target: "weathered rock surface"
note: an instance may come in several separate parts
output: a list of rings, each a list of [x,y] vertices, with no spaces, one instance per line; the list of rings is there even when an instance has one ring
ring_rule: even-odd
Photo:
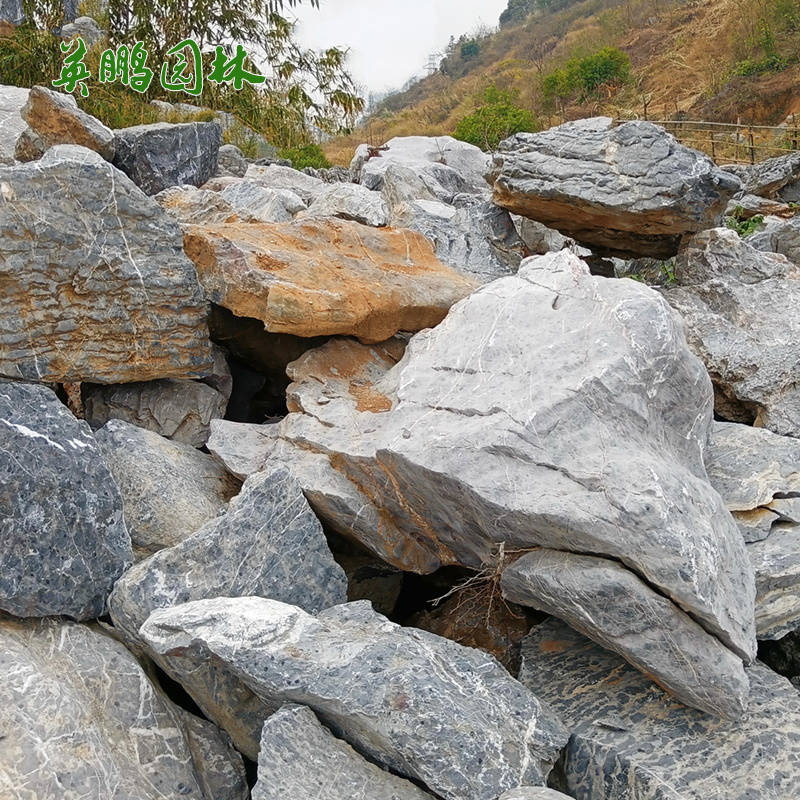
[[[78,16],[73,22],[69,22],[61,28],[60,38],[70,40],[77,36],[83,37],[87,47],[91,47],[104,39],[105,33],[99,26],[96,20],[88,16]]]
[[[22,118],[20,112],[27,101],[30,89],[11,86],[0,85],[0,164],[13,164],[15,157],[15,147],[17,139],[28,126]],[[0,18],[7,19],[6,14],[0,14]],[[13,5],[16,0],[11,0]]]
[[[211,521],[176,546],[161,551],[129,570],[117,583],[108,604],[115,624],[128,641],[141,646],[138,630],[153,610],[202,599],[249,596],[266,597],[293,604],[313,613],[346,600],[346,581],[344,573],[331,556],[321,527],[297,485],[284,468],[277,466],[250,478],[230,504],[228,513]],[[194,658],[173,658],[151,653],[166,672],[182,684],[207,716],[228,732],[242,752],[255,759],[262,725],[271,709],[258,700],[229,670]]]
[[[98,153],[107,161],[113,161],[115,150],[115,134],[97,119],[78,108],[75,99],[70,95],[57,92],[41,86],[34,86],[31,90],[27,101],[19,113],[30,127],[48,147],[60,144],[71,144],[80,145]]]
[[[217,192],[199,189],[188,186],[172,186],[158,193],[153,198],[165,212],[182,224],[207,224],[214,225],[218,224],[256,221],[248,215],[241,214]]]
[[[164,800],[169,797],[207,800],[201,789],[179,710],[160,693],[124,646],[94,627],[58,620],[18,620],[0,615],[0,736],[0,797],[45,800],[65,800],[69,798],[103,798],[107,800]]]
[[[243,480],[253,474],[262,470],[276,440],[277,433],[274,425],[238,423],[224,420],[212,420],[210,426],[210,435],[206,446],[210,453],[219,460],[231,474]]]
[[[367,342],[381,342],[401,330],[416,331],[440,323],[453,303],[470,293],[475,285],[438,261],[430,244],[414,232],[376,229],[346,221],[305,219],[283,224],[188,227],[185,231],[185,252],[195,263],[201,281],[211,301],[227,308],[238,316],[262,319],[267,330],[305,336],[352,334]]]
[[[16,143],[14,150],[14,158],[20,162],[28,162],[37,160],[41,158],[47,150],[48,146],[40,136],[27,126],[18,137]]]
[[[196,122],[173,124],[161,122],[116,130],[114,165],[124,172],[148,195],[154,195],[171,186],[187,184],[198,187],[205,183],[216,173],[219,149],[222,141],[222,132],[220,126],[212,122]]]
[[[758,662],[748,670],[751,687],[747,715],[737,722],[725,721],[681,706],[615,654],[600,648],[555,619],[534,628],[523,645],[522,682],[554,707],[572,731],[563,766],[552,785],[578,800],[789,800],[800,793],[800,697],[793,685]]]
[[[544,787],[521,787],[509,791],[503,794],[498,800],[571,800],[568,796],[554,790]]]
[[[133,183],[95,153],[79,146],[64,145],[51,148],[39,162],[0,169],[3,192],[0,204],[0,272],[5,312],[0,317],[0,376],[36,381],[118,383],[167,377],[203,377],[211,366],[211,349],[206,326],[206,305],[193,265],[184,255],[180,228],[153,201],[145,197]]]
[[[773,198],[782,189],[790,183],[800,180],[800,153],[790,153],[786,155],[768,159],[753,165],[727,165],[721,168],[735,176],[742,182],[742,190],[749,194],[756,195],[766,198]]]
[[[686,347],[679,319],[654,291],[634,282],[594,278],[573,254],[566,251],[525,262],[518,274],[486,285],[452,309],[444,323],[412,338],[401,362],[370,388],[383,402],[359,412],[355,394],[323,398],[324,386],[308,380],[301,408],[278,425],[281,441],[272,456],[289,464],[316,512],[333,531],[359,540],[384,560],[406,570],[428,573],[447,563],[478,567],[490,562],[500,542],[509,550],[542,547],[614,558],[669,598],[747,661],[754,657],[753,575],[738,528],[707,479],[701,455],[712,420],[711,384],[701,363]]]
[[[765,539],[749,544],[748,551],[755,571],[757,592],[755,617],[758,638],[764,640],[780,639],[790,632],[800,628],[800,513],[796,513],[792,523],[776,526]],[[800,512],[800,503],[796,511]]]
[[[294,214],[306,209],[306,204],[298,195],[291,191],[283,189],[270,189],[248,180],[243,180],[231,184],[222,189],[221,196],[224,200],[231,204],[246,221],[252,221],[269,223],[286,221],[291,220]]]
[[[122,496],[125,518],[136,556],[142,558],[164,548],[178,544],[205,524],[218,516],[240,489],[240,482],[231,476],[216,459],[197,450],[192,446],[170,441],[155,433],[119,420],[111,420],[95,433],[96,441]]]
[[[276,164],[270,164],[266,166],[261,166],[250,164],[245,175],[246,179],[254,182],[264,187],[276,190],[287,190],[300,197],[306,204],[310,204],[325,187],[324,182],[320,179],[289,167]]]
[[[758,252],[729,229],[713,229],[699,234],[691,240],[676,262],[675,286],[664,290],[665,299],[684,317],[689,345],[705,364],[715,385],[717,414],[725,419],[736,422],[752,422],[780,434],[800,437],[800,385],[797,380],[800,357],[797,346],[800,336],[800,268],[778,254]]]
[[[725,214],[727,216],[733,216],[740,220],[747,220],[757,216],[793,217],[795,210],[787,204],[751,194],[742,196],[738,195],[728,203]]]
[[[21,0],[0,0],[0,19],[10,22],[15,25],[18,25],[25,21],[25,15]]]
[[[201,601],[154,612],[140,631],[151,648],[164,655],[203,654],[225,664],[269,703],[300,703],[312,709],[326,725],[370,759],[398,773],[422,781],[433,792],[449,800],[490,800],[521,783],[542,785],[568,736],[556,717],[518,684],[493,658],[428,633],[399,627],[379,615],[365,602],[336,606],[313,617],[297,608],[271,600],[249,597]]]
[[[572,241],[557,231],[533,220],[515,215],[510,215],[520,237],[531,254],[544,255],[551,252],[557,252],[565,248]]]
[[[430,800],[431,796],[412,783],[383,770],[363,758],[345,742],[333,736],[319,721],[309,708],[298,705],[287,705],[266,721],[262,734],[257,783],[253,790],[253,800],[315,800],[323,797],[327,800],[353,800],[370,797],[387,800]]]
[[[0,381],[0,562],[0,609],[21,617],[56,615],[87,619],[103,615],[106,598],[114,583],[132,561],[131,542],[124,523],[122,499],[87,424],[76,420],[49,388]]]
[[[738,179],[717,168],[709,157],[680,144],[662,128],[647,122],[630,122],[611,129],[608,117],[562,125],[538,134],[518,133],[501,143],[494,157],[494,202],[509,211],[539,221],[605,256],[669,258],[677,253],[681,236],[709,228],[719,222],[730,198],[740,187]]]
[[[220,419],[225,415],[226,398],[214,388],[203,383],[179,379],[164,379],[160,380],[114,386],[92,386],[85,389],[85,419],[95,430],[113,419],[122,420],[170,439],[196,447],[202,447],[208,439],[211,419]]]
[[[698,624],[666,598],[654,591],[625,567],[615,561],[551,550],[541,549],[523,555],[503,571],[501,585],[504,595],[514,602],[539,609],[562,619],[574,628],[603,646],[621,655],[685,704],[721,717],[738,718],[745,711],[749,685],[741,660],[717,640],[708,636]]]
[[[217,176],[225,176],[244,177],[247,170],[248,164],[242,152],[236,145],[230,144],[224,144],[219,148],[218,159]]]
[[[376,227],[383,227],[389,224],[389,210],[380,193],[372,191],[363,186],[347,183],[329,184],[316,197],[308,209],[308,217],[336,217]]]
[[[775,217],[768,217],[762,229],[747,237],[746,241],[748,245],[760,251],[784,254],[791,262],[800,267],[800,217],[796,216],[792,219],[786,220]]]

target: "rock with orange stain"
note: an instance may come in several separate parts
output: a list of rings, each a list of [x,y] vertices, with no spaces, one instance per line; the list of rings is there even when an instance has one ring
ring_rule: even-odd
[[[476,284],[438,261],[430,244],[422,236],[405,230],[377,229],[338,219],[304,219],[286,223],[212,226],[187,226],[184,231],[185,251],[195,264],[201,282],[211,300],[240,316],[261,319],[268,331],[293,334],[306,337],[337,334],[355,336],[366,343],[384,341],[399,331],[418,331],[440,323],[452,305],[476,288]]]

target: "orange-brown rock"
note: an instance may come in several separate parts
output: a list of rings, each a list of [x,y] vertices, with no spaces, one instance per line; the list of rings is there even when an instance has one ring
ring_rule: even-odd
[[[306,219],[283,223],[184,227],[185,250],[197,268],[198,275],[209,299],[238,315],[261,319],[268,331],[288,333],[306,337],[338,334],[355,336],[367,343],[384,341],[399,331],[417,331],[439,324],[453,304],[470,293],[478,285],[439,262],[431,245],[424,237],[406,230],[377,229],[340,219]]]

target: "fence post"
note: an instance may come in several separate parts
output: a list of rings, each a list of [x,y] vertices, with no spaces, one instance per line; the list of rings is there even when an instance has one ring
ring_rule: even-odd
[[[711,153],[712,159],[716,161],[715,140],[715,135],[713,129],[710,130],[711,149]]]
[[[737,119],[735,134],[735,148],[734,163],[739,163],[739,149],[740,139],[739,141],[740,133],[740,119],[738,116]]]
[[[792,123],[793,129],[792,150],[796,151],[798,148],[798,131],[796,119],[794,113],[792,113]]]
[[[750,163],[753,164],[755,163],[755,155],[754,138],[754,134],[751,126],[748,133],[748,137],[750,148]]]

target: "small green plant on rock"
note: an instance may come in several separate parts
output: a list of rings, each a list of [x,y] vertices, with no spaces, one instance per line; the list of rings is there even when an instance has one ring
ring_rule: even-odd
[[[740,237],[744,238],[755,232],[763,222],[764,218],[762,215],[756,215],[748,219],[742,219],[743,211],[742,206],[737,206],[732,217],[727,217],[726,222],[727,227],[737,232]]]

